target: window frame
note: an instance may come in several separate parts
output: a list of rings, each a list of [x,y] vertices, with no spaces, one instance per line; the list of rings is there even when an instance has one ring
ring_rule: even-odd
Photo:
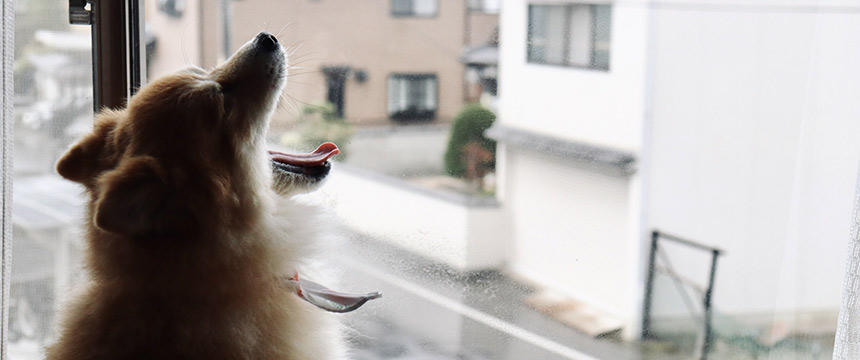
[[[389,120],[398,121],[433,121],[438,117],[438,113],[440,106],[440,102],[439,77],[437,73],[433,72],[393,72],[388,74],[386,81],[386,115]],[[424,117],[394,116],[389,107],[389,103],[391,98],[391,80],[396,78],[417,79],[433,79],[435,82],[435,91],[432,95],[435,101],[435,106],[432,110],[432,115],[428,117]]]
[[[11,282],[12,222],[12,185],[13,123],[13,91],[14,39],[14,24],[15,16],[13,0],[1,0],[0,7],[3,15],[0,19],[0,25],[3,29],[0,59],[2,68],[0,75],[0,86],[4,95],[0,99],[0,111],[2,111],[0,125],[0,272],[0,327],[0,359],[6,359],[8,334],[9,333],[8,320]]]
[[[389,10],[390,16],[396,18],[400,18],[429,19],[433,19],[439,17],[440,7],[441,5],[439,0],[431,0],[435,2],[434,13],[425,15],[415,13],[414,9],[410,12],[399,12],[395,11],[395,7],[394,3],[398,0],[389,0]],[[414,0],[409,0],[414,4]]]
[[[528,3],[526,25],[527,29],[526,46],[526,62],[529,64],[554,66],[587,70],[605,72],[611,71],[612,48],[612,23],[613,3],[581,2],[572,2],[570,3]],[[534,31],[534,27],[532,24],[533,13],[535,8],[545,6],[563,6],[565,13],[563,27],[564,42],[562,51],[563,57],[562,62],[552,62],[544,60],[538,60],[532,55]],[[575,6],[587,6],[591,20],[589,39],[590,43],[588,58],[589,58],[588,64],[575,63],[570,61],[570,42],[572,27],[570,16]],[[607,6],[610,12],[609,23],[609,52],[608,59],[605,66],[595,66],[596,55],[597,27],[596,15],[598,6]]]

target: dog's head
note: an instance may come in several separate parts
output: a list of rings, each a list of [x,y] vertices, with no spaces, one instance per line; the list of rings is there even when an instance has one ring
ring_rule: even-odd
[[[261,33],[241,48],[224,64],[209,72],[194,67],[153,81],[131,98],[126,109],[115,111],[104,111],[98,115],[93,132],[74,145],[58,162],[57,169],[61,176],[85,185],[91,195],[90,209],[94,226],[105,231],[128,235],[170,235],[226,226],[249,226],[264,208],[275,177],[275,189],[282,194],[311,189],[327,175],[330,166],[327,160],[339,151],[333,144],[325,144],[312,154],[296,155],[265,151],[265,137],[269,120],[286,80],[287,64],[284,50],[272,34]]]

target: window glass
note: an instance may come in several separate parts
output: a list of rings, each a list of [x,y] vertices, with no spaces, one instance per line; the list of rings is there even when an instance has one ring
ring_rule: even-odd
[[[596,5],[592,7],[593,15],[593,52],[592,65],[596,68],[605,69],[609,68],[611,37],[611,11],[612,7],[609,5]]]
[[[567,45],[568,53],[566,58],[568,63],[584,66],[590,65],[591,52],[593,47],[592,36],[593,23],[592,18],[591,6],[587,5],[573,5],[568,10],[567,22],[569,29],[567,36]]]

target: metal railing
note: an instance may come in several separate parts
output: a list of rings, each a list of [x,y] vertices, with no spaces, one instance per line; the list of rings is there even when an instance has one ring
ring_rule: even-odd
[[[724,252],[720,249],[702,244],[671,234],[655,230],[651,234],[651,241],[648,262],[648,268],[645,289],[645,295],[643,305],[643,316],[641,338],[646,340],[655,338],[652,329],[652,309],[654,293],[654,278],[655,272],[660,271],[664,272],[678,284],[689,281],[683,279],[682,275],[677,273],[666,260],[666,269],[659,269],[656,264],[658,254],[660,254],[660,248],[659,244],[661,240],[666,240],[686,247],[711,253],[711,259],[707,285],[704,289],[702,302],[704,313],[702,324],[702,331],[703,337],[701,345],[699,359],[706,360],[711,348],[713,339],[713,326],[712,299],[714,287],[714,282],[718,257]]]

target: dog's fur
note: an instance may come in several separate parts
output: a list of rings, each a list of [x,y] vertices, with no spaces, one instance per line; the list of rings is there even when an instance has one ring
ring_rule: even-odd
[[[332,359],[344,355],[336,323],[328,314],[306,303],[279,282],[277,277],[293,275],[315,233],[305,210],[288,198],[278,197],[272,188],[272,169],[265,151],[265,131],[286,79],[286,58],[280,45],[267,49],[259,44],[262,34],[245,45],[223,65],[210,72],[192,68],[154,81],[131,98],[126,109],[99,113],[93,132],[74,145],[58,162],[57,169],[61,176],[83,184],[88,194],[86,265],[91,277],[83,292],[66,307],[57,342],[46,351],[48,360],[146,359]]]

